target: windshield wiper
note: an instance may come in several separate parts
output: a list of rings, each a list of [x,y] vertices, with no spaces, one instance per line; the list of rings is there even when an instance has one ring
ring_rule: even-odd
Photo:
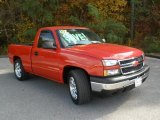
[[[67,45],[67,47],[79,45],[87,45],[85,44],[71,44]]]
[[[100,44],[102,42],[98,41],[92,41],[91,44]]]

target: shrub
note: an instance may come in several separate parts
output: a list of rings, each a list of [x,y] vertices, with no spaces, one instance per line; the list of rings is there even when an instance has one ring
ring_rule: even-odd
[[[142,46],[143,50],[147,53],[160,53],[160,36],[151,36],[149,37],[145,37],[144,41],[142,42]]]
[[[106,20],[104,25],[106,26],[104,26],[105,28],[106,33],[105,31],[105,37],[107,40],[107,42],[122,44],[124,43],[124,39],[126,34],[127,34],[128,30],[123,23],[119,22],[116,21],[112,19],[107,19],[109,20]]]

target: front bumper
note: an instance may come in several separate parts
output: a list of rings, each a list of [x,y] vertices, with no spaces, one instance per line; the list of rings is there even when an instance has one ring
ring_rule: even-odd
[[[133,86],[135,83],[135,79],[141,77],[142,79],[142,81],[143,83],[148,76],[149,74],[149,69],[150,69],[148,65],[145,65],[142,70],[139,71],[135,73],[128,75],[124,75],[112,77],[95,77],[91,76],[90,78],[92,91],[100,92],[105,91],[109,91],[121,89],[131,86]]]

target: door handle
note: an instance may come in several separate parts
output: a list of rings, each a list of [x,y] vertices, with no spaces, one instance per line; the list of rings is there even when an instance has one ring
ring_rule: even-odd
[[[39,55],[38,52],[34,52],[34,55],[37,56]]]

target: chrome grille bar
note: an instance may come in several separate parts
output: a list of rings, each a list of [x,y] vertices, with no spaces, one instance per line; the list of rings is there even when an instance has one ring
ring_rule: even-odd
[[[133,58],[123,60],[119,60],[119,66],[120,64],[122,74],[126,75],[129,74],[134,73],[142,69],[144,65],[144,59],[143,55],[135,58]]]

